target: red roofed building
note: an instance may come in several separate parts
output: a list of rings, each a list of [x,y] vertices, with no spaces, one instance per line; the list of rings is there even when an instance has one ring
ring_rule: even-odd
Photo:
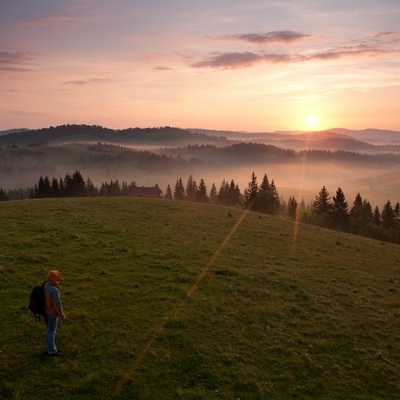
[[[134,197],[153,198],[160,198],[162,193],[162,192],[157,184],[153,187],[137,187],[137,186],[129,188],[128,196]]]

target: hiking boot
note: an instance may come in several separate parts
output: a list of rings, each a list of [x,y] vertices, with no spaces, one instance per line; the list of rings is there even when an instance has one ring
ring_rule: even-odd
[[[47,353],[48,355],[53,357],[57,357],[62,355],[62,351],[58,351],[55,353]]]

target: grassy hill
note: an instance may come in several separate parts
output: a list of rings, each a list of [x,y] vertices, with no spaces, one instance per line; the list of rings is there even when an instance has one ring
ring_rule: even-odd
[[[398,246],[305,225],[296,226],[284,220],[236,209],[163,200],[95,198],[4,202],[0,204],[0,310],[1,332],[0,357],[0,399],[389,399],[398,399],[400,395],[400,255]],[[65,354],[59,358],[49,358],[44,352],[44,323],[36,323],[27,308],[31,287],[42,282],[50,268],[62,270],[63,278],[60,287],[67,320],[59,323],[57,343]]]

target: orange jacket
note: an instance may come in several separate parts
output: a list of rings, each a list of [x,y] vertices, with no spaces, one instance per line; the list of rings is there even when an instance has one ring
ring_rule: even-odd
[[[63,312],[63,308],[62,303],[60,298],[60,294],[58,286],[60,279],[61,275],[59,271],[54,270],[50,270],[47,277],[47,281],[44,286],[45,306],[45,311],[48,318],[60,318],[65,319],[65,316]]]

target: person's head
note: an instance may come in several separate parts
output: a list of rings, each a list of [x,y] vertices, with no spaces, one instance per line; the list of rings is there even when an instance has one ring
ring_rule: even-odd
[[[55,284],[53,285],[58,285],[60,281],[61,275],[61,274],[59,271],[55,270],[50,270],[48,273],[47,277],[47,281],[50,283]]]

